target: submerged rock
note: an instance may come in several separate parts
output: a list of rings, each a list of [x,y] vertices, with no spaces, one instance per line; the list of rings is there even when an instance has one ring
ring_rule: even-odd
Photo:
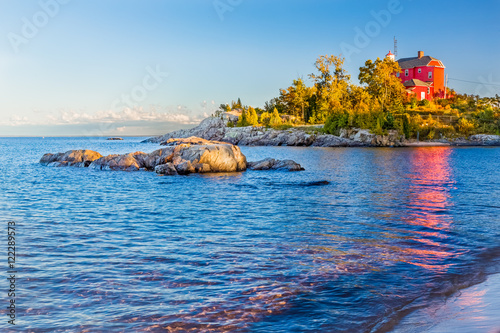
[[[276,160],[271,158],[267,158],[261,161],[253,162],[248,162],[247,167],[252,170],[279,170],[298,171],[302,171],[305,169],[301,165],[291,160]]]
[[[123,141],[123,138],[117,137],[109,137],[111,138],[107,138],[106,140],[111,141]]]

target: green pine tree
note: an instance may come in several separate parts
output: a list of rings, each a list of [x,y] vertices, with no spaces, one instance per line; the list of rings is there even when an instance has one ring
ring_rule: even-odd
[[[238,121],[237,124],[238,127],[242,127],[249,126],[248,120],[248,116],[246,110],[243,109],[241,116],[240,116]]]

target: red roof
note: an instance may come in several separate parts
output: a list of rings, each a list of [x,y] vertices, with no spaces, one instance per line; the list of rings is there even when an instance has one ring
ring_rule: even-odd
[[[398,62],[402,70],[403,69],[407,69],[419,67],[429,66],[429,64],[433,61],[437,61],[439,64],[439,66],[435,66],[433,67],[438,67],[445,68],[445,67],[442,63],[442,62],[435,58],[428,56],[423,56],[425,57],[417,58],[419,57],[405,58],[399,59]]]
[[[432,82],[424,82],[418,79],[413,79],[404,82],[404,86],[408,87],[423,86],[428,87],[432,86]]]

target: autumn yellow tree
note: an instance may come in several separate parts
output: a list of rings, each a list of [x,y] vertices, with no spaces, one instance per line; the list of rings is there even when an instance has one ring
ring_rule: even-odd
[[[311,97],[313,93],[313,89],[306,86],[302,78],[298,78],[300,79],[294,80],[292,85],[286,89],[280,89],[280,99],[285,106],[287,113],[303,120],[305,119],[305,114],[309,107]]]
[[[250,106],[247,113],[246,118],[248,126],[257,126],[258,124],[258,116],[254,108]]]
[[[360,67],[360,73],[358,77],[361,84],[365,84],[368,92],[372,97],[376,98],[381,105],[382,109],[386,111],[394,107],[401,106],[402,104],[405,93],[405,89],[399,78],[395,74],[401,72],[401,69],[398,63],[388,57],[383,60],[377,58],[374,63],[372,60],[367,60],[364,67]]]
[[[270,126],[275,127],[281,125],[282,125],[282,121],[281,117],[280,117],[277,109],[275,107],[271,115],[270,122],[269,120]]]
[[[315,66],[318,72],[317,74],[313,73],[309,75],[314,82],[316,90],[315,92],[316,118],[320,121],[324,120],[331,113],[338,109],[349,107],[349,96],[350,76],[343,67],[345,59],[339,56],[339,57],[332,55],[325,55],[318,58],[315,63]]]

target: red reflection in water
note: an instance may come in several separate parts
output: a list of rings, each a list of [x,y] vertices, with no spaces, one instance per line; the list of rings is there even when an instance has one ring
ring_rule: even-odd
[[[449,191],[453,185],[451,170],[449,161],[452,149],[448,147],[414,149],[411,160],[411,169],[409,174],[410,182],[408,200],[408,209],[409,213],[404,222],[409,224],[422,226],[439,231],[449,230],[452,221],[451,217],[446,213],[451,205]],[[435,240],[436,232],[430,232],[420,231],[414,239],[433,251],[410,248],[404,250],[410,252],[413,259],[406,262],[429,269],[443,270],[450,265],[442,264],[442,260],[456,254],[450,252]]]
[[[451,177],[451,172],[449,164],[449,160],[452,150],[448,147],[437,147],[435,148],[428,148],[416,149],[411,160],[412,169],[410,173],[411,184],[409,190],[409,206],[411,213],[408,217],[407,223],[424,226],[435,229],[448,229],[452,220],[442,213],[449,208],[451,204],[449,201],[450,197],[449,190],[453,183]]]

